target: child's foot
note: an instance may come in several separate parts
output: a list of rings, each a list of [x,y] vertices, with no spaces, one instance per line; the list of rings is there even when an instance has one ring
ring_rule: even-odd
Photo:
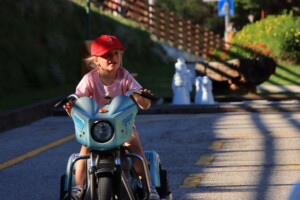
[[[73,188],[72,186],[71,196],[73,200],[81,200],[83,195],[84,189],[80,186],[74,186]]]
[[[150,200],[160,200],[160,197],[157,192],[155,187],[152,185],[150,187]]]

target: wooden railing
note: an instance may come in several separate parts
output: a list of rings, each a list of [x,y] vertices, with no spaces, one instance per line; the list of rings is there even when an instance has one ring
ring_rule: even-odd
[[[117,15],[134,20],[146,29],[160,41],[165,43],[175,48],[186,51],[193,54],[204,57],[207,57],[210,48],[219,48],[224,46],[224,40],[218,34],[214,34],[213,32],[201,27],[197,24],[193,24],[189,21],[177,16],[173,12],[168,12],[164,9],[160,8],[156,6],[150,5],[143,0],[104,0],[101,6],[102,9],[113,14]]]

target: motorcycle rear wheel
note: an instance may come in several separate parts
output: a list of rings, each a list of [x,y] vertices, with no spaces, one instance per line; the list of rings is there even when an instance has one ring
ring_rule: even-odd
[[[98,182],[98,192],[97,190],[98,196],[98,200],[112,200],[114,199],[113,190],[113,180],[112,176],[100,176]]]

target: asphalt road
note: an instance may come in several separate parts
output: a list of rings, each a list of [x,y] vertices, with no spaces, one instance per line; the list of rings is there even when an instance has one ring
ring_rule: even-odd
[[[238,199],[247,200],[282,200],[287,199],[292,188],[300,179],[300,113],[218,113],[216,114],[160,115],[138,115],[136,123],[144,150],[155,150],[159,153],[163,167],[168,170],[170,186],[174,199],[181,200],[203,199],[208,200],[234,200]],[[59,191],[59,179],[64,172],[69,155],[74,152],[78,152],[80,146],[73,138],[73,126],[70,118],[62,116],[63,117],[49,117],[35,122],[27,126],[0,133],[0,199],[7,200],[24,199],[22,200],[58,199]]]

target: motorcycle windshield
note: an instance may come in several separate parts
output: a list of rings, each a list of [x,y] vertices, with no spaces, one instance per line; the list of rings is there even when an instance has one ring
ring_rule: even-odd
[[[105,106],[111,113],[111,114],[115,114],[119,112],[121,112],[125,110],[130,108],[131,107],[137,107],[131,98],[128,97],[124,95],[120,95],[120,96],[115,97],[109,105]]]
[[[109,150],[121,145],[131,138],[135,117],[138,109],[134,102],[128,97],[124,95],[121,95],[114,98],[110,104],[103,107],[98,105],[92,98],[86,97],[79,98],[76,103],[72,110],[71,114],[75,125],[76,137],[77,141],[82,144],[92,149],[97,150]],[[91,128],[95,122],[100,120],[107,121],[111,123],[113,127],[114,131],[114,135],[110,141],[104,143],[100,143],[94,140],[91,134]],[[105,108],[103,113],[103,109],[99,110],[101,108]]]
[[[73,109],[72,110],[71,114],[73,114],[75,112],[79,112],[88,118],[92,118],[95,114],[97,114],[100,107],[96,102],[94,99],[87,97],[82,97],[77,100],[75,105]]]

